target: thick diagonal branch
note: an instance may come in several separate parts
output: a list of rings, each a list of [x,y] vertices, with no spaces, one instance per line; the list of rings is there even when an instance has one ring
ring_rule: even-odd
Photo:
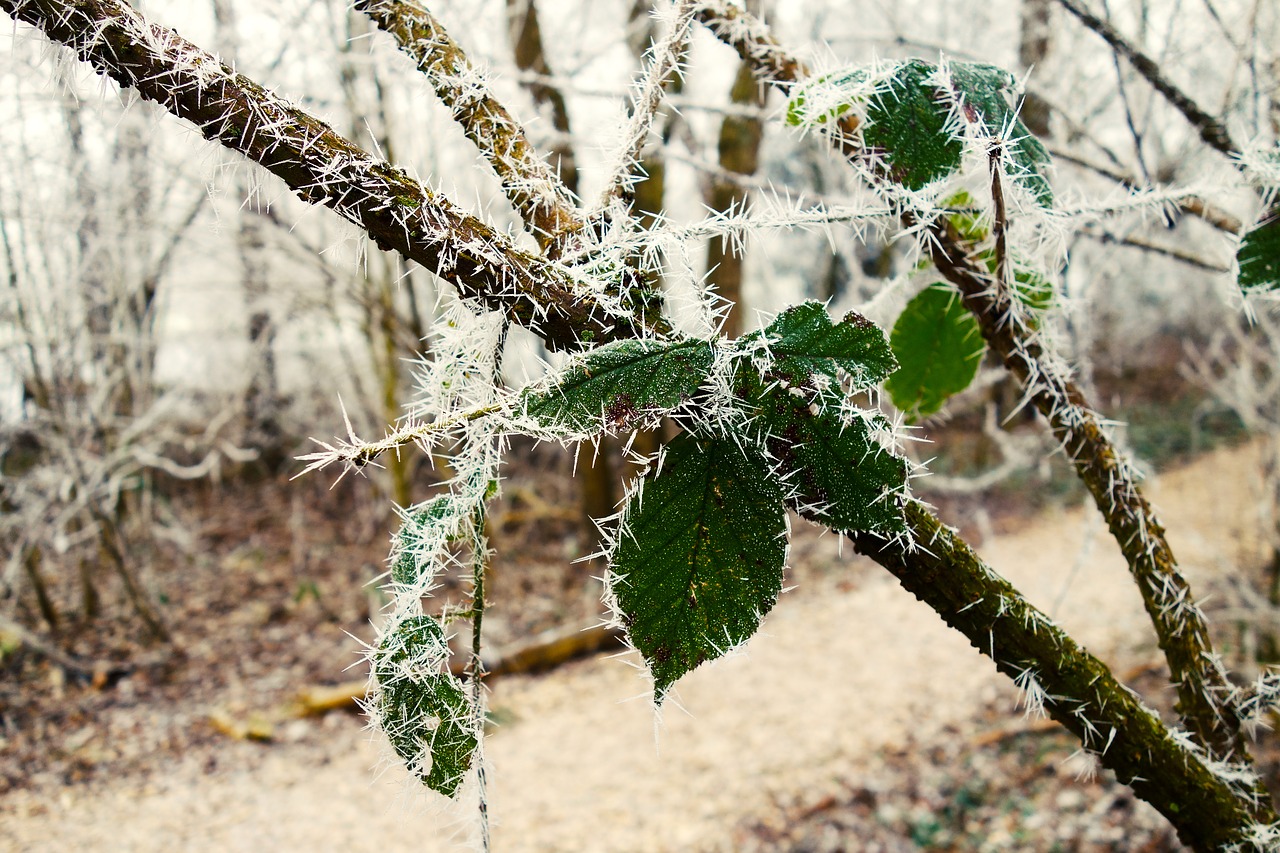
[[[356,0],[354,7],[369,16],[380,28],[391,34],[429,80],[440,99],[449,107],[461,128],[498,174],[505,194],[544,249],[555,246],[585,229],[585,220],[577,208],[574,196],[560,179],[554,168],[540,157],[528,139],[523,126],[491,92],[477,69],[471,65],[461,47],[450,37],[441,24],[424,6],[409,0]]]
[[[464,296],[479,299],[543,336],[555,348],[575,348],[584,340],[602,341],[631,336],[639,331],[625,310],[596,284],[576,278],[571,270],[515,248],[509,239],[385,161],[376,159],[324,123],[242,75],[171,30],[151,23],[121,0],[0,0],[0,9],[41,29],[50,38],[67,46],[101,72],[196,125],[203,135],[241,153],[278,176],[306,201],[324,204],[363,228],[380,248],[395,250],[453,283]]]
[[[1212,770],[1200,753],[1189,751],[1149,708],[1115,678],[1106,665],[1087,652],[982,561],[954,531],[946,527],[921,503],[912,500],[906,507],[907,526],[918,547],[906,548],[898,541],[867,533],[853,535],[854,547],[888,569],[905,588],[940,614],[947,624],[963,634],[1005,674],[1027,689],[1029,684],[1043,691],[1045,711],[1069,730],[1140,796],[1157,807],[1176,828],[1182,841],[1197,850],[1219,850],[1245,841],[1245,828],[1259,819],[1267,823],[1275,819],[1268,802],[1249,806],[1253,790],[1235,788]]]
[[[966,305],[979,321],[987,341],[1023,384],[1033,403],[1051,425],[1106,520],[1128,562],[1178,688],[1180,712],[1198,738],[1219,759],[1250,760],[1237,717],[1224,700],[1232,688],[1213,649],[1206,623],[1181,573],[1155,513],[1139,489],[1133,469],[1113,444],[1066,369],[1047,357],[1025,326],[1016,321],[1017,309],[1008,290],[969,257],[968,247],[955,233],[936,227],[928,244],[939,271],[960,288]],[[787,56],[765,25],[741,9],[722,1],[703,5],[701,20],[745,59],[758,58],[758,72],[782,87],[791,86],[808,73],[802,62]],[[832,140],[848,158],[861,157],[856,120],[842,116]]]
[[[971,259],[959,236],[936,228],[939,239],[930,244],[932,260],[945,278],[959,288],[965,304],[977,319],[987,341],[1011,373],[1018,377],[1035,408],[1044,416],[1106,520],[1127,561],[1177,685],[1180,712],[1199,739],[1216,757],[1247,761],[1248,752],[1238,718],[1225,701],[1231,687],[1219,660],[1213,653],[1207,623],[1179,569],[1161,523],[1137,483],[1134,468],[1113,443],[1066,367],[1046,354],[1027,327],[1018,318],[1020,306],[1015,304],[1009,288],[995,281]]]

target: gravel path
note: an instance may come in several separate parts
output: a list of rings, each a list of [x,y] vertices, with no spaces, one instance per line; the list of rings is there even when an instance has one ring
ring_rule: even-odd
[[[869,755],[974,733],[992,702],[1010,713],[986,727],[1018,723],[1017,690],[957,635],[877,568],[850,565],[847,571],[827,571],[785,596],[743,655],[699,670],[680,683],[678,698],[656,722],[643,681],[625,658],[584,661],[542,678],[513,678],[495,683],[490,705],[502,725],[487,741],[495,851],[733,850],[732,828],[794,800],[796,792],[822,792],[856,772]],[[0,802],[0,848],[19,850],[122,850],[425,851],[467,849],[470,822],[466,809],[442,806],[416,791],[393,766],[375,780],[370,770],[384,754],[352,717],[288,723],[274,746],[230,742],[214,756],[190,756],[144,780],[120,780],[48,794],[19,790]],[[1090,648],[1123,670],[1155,656],[1141,605],[1120,557],[1095,514],[1076,510],[1048,516],[979,548],[987,559]],[[1218,453],[1149,486],[1187,573],[1200,584],[1246,551],[1251,515],[1250,447]],[[835,561],[830,539],[810,547],[810,559]]]

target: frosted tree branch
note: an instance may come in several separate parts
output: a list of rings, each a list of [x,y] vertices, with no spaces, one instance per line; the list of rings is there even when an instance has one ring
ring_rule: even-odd
[[[196,125],[204,136],[238,151],[279,177],[306,201],[324,204],[366,230],[380,248],[397,251],[457,286],[461,294],[508,313],[516,322],[539,333],[554,348],[577,348],[584,334],[597,341],[630,336],[640,331],[629,313],[600,282],[516,248],[511,240],[394,166],[369,154],[322,122],[229,67],[169,29],[147,21],[141,13],[119,0],[60,2],[53,0],[2,0],[0,9],[43,30],[50,38],[69,47],[103,73]]]
[[[523,126],[493,94],[480,71],[472,66],[461,47],[449,36],[440,22],[421,4],[404,0],[357,0],[354,8],[368,15],[379,27],[391,34],[429,80],[466,134],[498,174],[506,195],[544,249],[584,231],[586,222],[578,210],[573,195],[557,175],[555,169],[536,153]]]
[[[612,175],[600,200],[599,210],[606,211],[616,199],[629,199],[636,180],[635,167],[648,140],[654,120],[663,101],[667,82],[673,74],[679,73],[679,67],[685,52],[697,6],[693,0],[681,0],[668,30],[662,39],[651,48],[647,65],[638,85],[631,107],[629,119],[623,133],[623,140]]]
[[[1021,318],[1021,303],[971,255],[970,246],[946,223],[919,222],[911,213],[902,215],[908,229],[928,228],[924,246],[940,273],[960,289],[966,305],[978,320],[986,340],[1025,388],[1026,396],[1045,417],[1107,521],[1127,560],[1178,687],[1180,713],[1199,740],[1215,757],[1249,762],[1249,754],[1235,713],[1224,701],[1231,688],[1219,659],[1214,653],[1207,625],[1177,564],[1161,524],[1137,484],[1137,471],[1115,446],[1079,387],[1074,384],[1068,367],[1044,349],[1031,328]],[[745,58],[760,55],[771,57],[760,73],[777,74],[776,68],[798,77],[770,77],[781,86],[792,85],[809,72],[799,60],[782,61],[777,58],[781,50],[763,24],[738,7],[719,2],[703,6],[702,20]],[[846,120],[841,116],[831,140],[844,154],[857,163],[861,157],[856,122]]]

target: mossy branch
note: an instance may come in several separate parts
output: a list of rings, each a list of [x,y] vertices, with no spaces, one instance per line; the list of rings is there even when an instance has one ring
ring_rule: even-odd
[[[1125,686],[1119,683],[1106,665],[1086,651],[983,562],[962,539],[917,501],[906,506],[906,520],[915,545],[866,533],[853,535],[854,547],[888,569],[908,591],[939,613],[947,624],[964,634],[975,648],[992,659],[1001,672],[1025,686],[1031,680],[1042,690],[1044,711],[1068,729],[1121,780],[1168,818],[1184,843],[1198,850],[1249,849],[1255,826],[1275,821],[1268,799],[1254,800],[1257,791],[1247,783],[1242,787],[1233,786],[1205,755],[1171,730]]]
[[[541,246],[555,256],[563,242],[584,231],[587,222],[578,210],[574,197],[552,166],[540,157],[528,138],[524,127],[493,94],[461,48],[425,6],[408,0],[356,0],[354,7],[369,16],[380,28],[392,35],[430,81],[440,99],[449,107],[460,127],[497,173],[505,193]]]
[[[1232,688],[1218,657],[1214,654],[1208,626],[1182,573],[1157,515],[1139,487],[1133,466],[1116,447],[1065,366],[1047,356],[1028,328],[1019,321],[1019,311],[1009,288],[996,282],[970,258],[962,240],[949,227],[937,226],[933,232],[940,238],[930,243],[931,256],[940,273],[959,288],[966,306],[977,319],[987,341],[1009,371],[1019,379],[1033,405],[1046,419],[1106,521],[1129,565],[1178,689],[1180,714],[1201,743],[1217,758],[1248,761],[1247,745],[1236,714],[1224,701]]]
[[[1109,438],[1080,389],[1071,381],[1068,369],[1047,356],[1018,316],[1019,308],[1008,289],[970,256],[968,243],[952,229],[936,225],[926,245],[938,270],[959,289],[990,345],[1022,383],[1034,405],[1050,423],[1115,536],[1135,578],[1178,689],[1180,711],[1188,726],[1215,757],[1249,762],[1249,755],[1237,716],[1224,701],[1231,688],[1213,648],[1206,623],[1177,564],[1158,519],[1137,484],[1133,468]],[[746,58],[766,56],[769,62],[758,69],[781,87],[791,86],[809,72],[798,59],[781,60],[782,50],[763,24],[739,8],[720,2],[703,7],[702,20]],[[861,156],[856,124],[842,116],[832,141],[851,160]],[[908,216],[903,222],[910,227],[918,224]],[[778,77],[783,73],[800,77]]]

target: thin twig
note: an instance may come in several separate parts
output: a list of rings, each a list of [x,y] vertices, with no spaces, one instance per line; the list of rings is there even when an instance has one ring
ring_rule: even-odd
[[[1212,273],[1225,274],[1231,271],[1229,267],[1209,261],[1194,253],[1148,241],[1142,238],[1130,236],[1119,236],[1109,231],[1086,227],[1081,233],[1100,242],[1134,248],[1142,251],[1167,257],[1177,261]]]
[[[544,248],[553,247],[585,229],[585,220],[577,209],[575,198],[550,164],[536,154],[524,127],[490,90],[479,70],[473,67],[464,52],[426,7],[410,0],[356,0],[354,7],[369,16],[380,28],[392,35],[430,81],[438,96],[452,111],[456,121],[500,177],[504,193],[524,219],[526,226]]]
[[[1238,218],[1220,208],[1198,195],[1178,197],[1175,202],[1178,208],[1201,219],[1221,231],[1232,234],[1239,234],[1244,226]],[[1049,151],[1056,159],[1074,164],[1111,180],[1127,188],[1140,189],[1145,185],[1135,177],[1117,169],[1084,158],[1079,155],[1049,144]]]
[[[359,469],[376,461],[382,454],[415,444],[429,453],[432,445],[458,435],[460,428],[472,422],[503,411],[504,405],[497,403],[466,410],[443,419],[424,423],[408,423],[389,433],[381,441],[365,442],[357,437],[344,408],[343,414],[348,433],[348,439],[338,439],[336,445],[314,439],[324,450],[295,457],[310,464],[293,479],[340,462],[353,469]]]
[[[1089,12],[1078,0],[1056,0],[1060,5],[1076,17],[1088,28],[1107,41],[1114,51],[1128,60],[1135,70],[1192,124],[1206,144],[1233,159],[1239,158],[1240,149],[1232,140],[1224,124],[1201,108],[1192,98],[1170,81],[1158,64],[1133,44],[1108,23]]]
[[[650,60],[639,83],[631,107],[629,120],[623,132],[623,142],[612,174],[598,204],[597,212],[607,211],[618,199],[630,201],[637,178],[634,168],[648,140],[651,129],[665,95],[667,82],[673,73],[679,73],[679,65],[689,37],[697,6],[696,0],[681,0],[670,28],[661,41],[654,45],[649,54]]]

